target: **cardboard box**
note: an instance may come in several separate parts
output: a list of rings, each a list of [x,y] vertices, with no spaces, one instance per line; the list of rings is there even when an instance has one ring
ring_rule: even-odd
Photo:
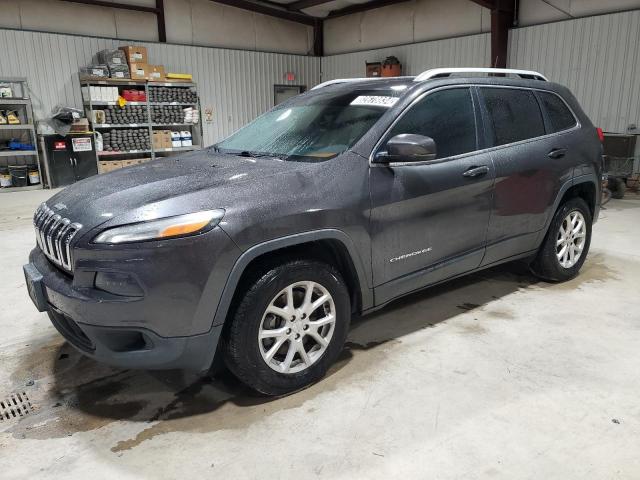
[[[145,63],[130,63],[130,76],[132,80],[145,80],[149,79],[149,66]]]
[[[154,81],[164,81],[166,76],[166,73],[163,65],[149,65],[149,80]]]
[[[153,131],[153,138],[152,142],[153,144],[153,149],[156,150],[162,148],[162,137],[161,132],[157,131]]]
[[[158,149],[171,148],[172,146],[172,140],[171,131],[167,130],[155,130],[153,134],[153,145],[154,149]]]
[[[127,160],[122,160],[122,166],[125,167],[136,165],[142,163],[142,159],[125,159]]]
[[[122,164],[123,162],[119,160],[102,160],[98,162],[98,172],[101,174],[106,173],[122,168],[123,166]]]
[[[118,47],[125,53],[126,59],[128,64],[137,63],[141,63],[148,64],[148,58],[147,51],[146,47],[140,46],[128,45],[130,46],[124,46]]]
[[[89,120],[86,118],[82,118],[75,120],[72,124],[70,130],[70,132],[75,133],[81,133],[90,131],[89,124]]]

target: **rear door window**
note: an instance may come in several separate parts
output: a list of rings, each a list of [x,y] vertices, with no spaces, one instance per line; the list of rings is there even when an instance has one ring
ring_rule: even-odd
[[[562,99],[555,94],[547,92],[538,92],[542,105],[546,112],[550,124],[551,130],[549,133],[553,133],[569,129],[576,125],[577,123],[576,119]]]
[[[388,139],[398,134],[417,134],[430,137],[436,142],[437,158],[443,158],[463,154],[477,149],[476,129],[474,110],[470,89],[465,87],[440,90],[427,95],[410,108],[400,119],[391,130]]]
[[[493,134],[493,146],[499,146],[545,135],[544,122],[540,108],[533,92],[525,89],[493,88],[482,87],[481,90],[489,116]]]

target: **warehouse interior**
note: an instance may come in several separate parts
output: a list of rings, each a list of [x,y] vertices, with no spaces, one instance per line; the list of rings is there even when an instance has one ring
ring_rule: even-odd
[[[190,475],[250,478],[640,478],[639,342],[640,338],[640,257],[635,249],[640,231],[640,0],[193,0],[4,0],[0,5],[0,253],[4,280],[0,285],[0,468],[3,478],[180,478]],[[538,72],[569,89],[603,137],[603,201],[582,273],[563,284],[538,280],[523,262],[506,263],[408,295],[367,316],[354,316],[344,349],[324,378],[304,390],[274,398],[255,394],[223,367],[206,376],[180,370],[141,370],[110,366],[85,356],[61,336],[44,313],[35,310],[22,269],[35,245],[34,211],[56,194],[79,183],[205,152],[270,109],[325,82],[340,79],[416,76],[430,69],[459,67],[496,68]]]

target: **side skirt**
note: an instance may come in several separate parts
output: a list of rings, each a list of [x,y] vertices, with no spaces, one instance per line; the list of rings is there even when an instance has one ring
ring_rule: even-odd
[[[459,278],[502,264],[524,259],[531,257],[537,253],[537,248],[526,252],[502,259],[486,265],[482,265],[472,270],[446,278],[396,296],[360,313],[362,316],[370,314],[383,308],[394,301],[407,296],[447,282]],[[375,288],[374,290],[374,298],[375,296]]]

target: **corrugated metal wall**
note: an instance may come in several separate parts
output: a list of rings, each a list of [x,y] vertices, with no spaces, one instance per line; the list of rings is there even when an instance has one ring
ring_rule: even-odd
[[[205,143],[209,144],[227,135],[273,105],[273,84],[285,83],[283,74],[290,71],[297,75],[294,83],[311,87],[320,81],[321,71],[323,81],[336,78],[365,76],[365,61],[382,61],[387,56],[395,54],[403,64],[405,74],[413,75],[430,68],[445,66],[488,66],[490,55],[490,38],[489,33],[318,58],[302,56],[199,47],[146,43],[152,63],[164,64],[169,70],[191,72],[198,83],[203,107],[212,106],[214,113],[214,123],[204,125]],[[610,132],[627,132],[630,124],[640,123],[640,10],[560,22],[517,29],[510,31],[510,67],[540,70],[552,79],[570,87],[595,123]],[[80,107],[81,101],[77,67],[89,64],[95,52],[122,44],[117,40],[0,29],[0,76],[23,76],[28,78],[33,92],[38,117],[43,118],[56,103]]]
[[[150,63],[165,65],[168,71],[192,73],[197,83],[203,109],[209,106],[213,108],[213,123],[203,125],[205,146],[225,136],[273,106],[273,85],[290,83],[310,88],[320,81],[320,59],[315,57],[151,43],[135,42],[148,48]],[[46,117],[54,105],[59,104],[81,108],[82,103],[77,71],[79,67],[89,64],[97,51],[107,48],[113,48],[125,43],[119,40],[0,29],[0,77],[26,77],[30,84],[36,116],[41,119]],[[297,76],[295,82],[285,82],[284,77],[286,72],[293,72]]]
[[[450,66],[454,67],[471,66],[488,66],[490,55],[490,34],[479,34],[469,36],[370,50],[352,53],[328,56],[322,58],[322,80],[325,81],[337,78],[360,77],[365,76],[365,62],[383,61],[387,56],[396,56],[403,65],[403,73],[407,75],[416,75],[427,69]]]
[[[639,134],[639,130],[627,131],[630,124],[640,125],[640,10],[572,20],[517,29],[510,31],[510,47],[509,67],[539,70],[554,81],[565,85],[570,88],[594,123],[609,132]]]

